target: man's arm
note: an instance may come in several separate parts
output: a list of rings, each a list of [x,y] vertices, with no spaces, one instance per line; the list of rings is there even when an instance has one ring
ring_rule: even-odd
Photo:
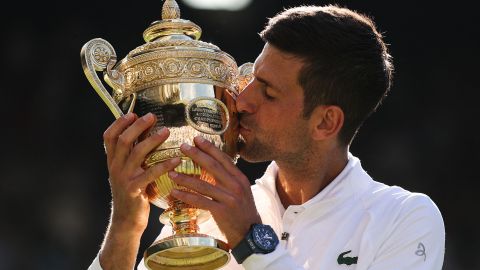
[[[105,238],[99,253],[88,269],[88,270],[119,269],[133,269],[134,267],[142,233],[137,233],[127,229],[116,229],[114,224],[110,223],[106,233]]]
[[[167,139],[169,135],[168,129],[164,129],[138,143],[138,138],[153,126],[156,120],[154,115],[150,113],[140,118],[130,113],[115,121],[104,133],[104,139],[112,198],[112,208],[110,222],[99,255],[98,266],[96,259],[90,269],[101,269],[130,270],[134,268],[141,237],[147,225],[150,207],[149,200],[145,190],[148,184],[163,174],[175,168],[180,162],[179,158],[158,164],[146,170],[142,169],[142,164],[147,154]]]
[[[103,269],[133,269],[135,265],[141,237],[143,232],[137,232],[127,227],[125,228],[115,228],[116,224],[112,222],[107,230],[106,235],[99,254],[99,261]]]

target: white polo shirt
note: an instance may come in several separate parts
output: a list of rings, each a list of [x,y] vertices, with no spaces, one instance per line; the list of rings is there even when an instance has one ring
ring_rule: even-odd
[[[258,179],[252,189],[257,209],[264,224],[271,225],[279,237],[284,233],[288,233],[288,239],[281,240],[275,251],[269,254],[253,255],[247,258],[242,265],[238,265],[233,257],[224,269],[267,269],[271,270],[310,269],[326,270],[345,269],[366,270],[407,269],[412,270],[441,269],[444,255],[445,235],[443,220],[439,210],[429,197],[423,194],[410,192],[395,186],[390,186],[374,181],[363,169],[358,158],[349,154],[349,161],[345,168],[330,184],[314,197],[302,205],[292,205],[285,209],[279,199],[275,186],[275,180],[279,169],[274,161],[270,164],[262,178]],[[200,225],[200,232],[225,240],[212,219]],[[158,240],[171,234],[171,226],[164,226]],[[101,270],[97,257],[89,268],[91,270]],[[142,260],[137,269],[142,270],[146,269]]]

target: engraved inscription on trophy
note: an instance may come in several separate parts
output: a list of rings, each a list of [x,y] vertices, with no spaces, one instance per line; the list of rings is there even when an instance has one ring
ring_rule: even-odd
[[[200,107],[195,104],[194,104],[189,111],[191,119],[193,120],[193,122],[200,126],[204,127],[209,128],[215,131],[221,131],[222,129],[222,120],[221,115],[219,115],[217,111],[207,107]]]
[[[212,98],[204,97],[199,97],[194,99],[187,105],[186,112],[187,122],[196,129],[204,133],[217,135],[221,135],[225,130],[228,126],[229,122],[228,115],[228,110],[225,105],[220,100]]]

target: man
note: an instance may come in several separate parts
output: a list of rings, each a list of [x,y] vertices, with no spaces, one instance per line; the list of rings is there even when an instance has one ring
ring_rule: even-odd
[[[361,167],[359,159],[349,153],[349,146],[362,123],[378,106],[390,88],[393,67],[381,35],[369,18],[350,10],[334,6],[316,7],[312,6],[289,9],[271,19],[261,35],[266,44],[255,63],[253,79],[237,98],[236,105],[240,115],[240,154],[245,160],[253,162],[273,160],[262,178],[251,188],[248,180],[231,161],[228,157],[202,138],[196,137],[194,146],[182,145],[181,150],[213,175],[217,181],[216,187],[194,178],[172,172],[180,160],[176,159],[158,165],[146,171],[139,169],[145,155],[168,137],[168,130],[164,129],[160,133],[134,145],[136,138],[154,123],[154,116],[149,114],[139,119],[134,115],[130,114],[114,122],[104,134],[113,200],[111,222],[102,248],[91,269],[133,269],[141,236],[147,224],[149,205],[145,190],[146,185],[165,172],[178,184],[199,192],[195,194],[174,190],[171,195],[185,202],[210,211],[214,219],[201,224],[201,231],[226,240],[232,248],[233,257],[226,269],[418,269],[442,269],[445,235],[442,217],[436,206],[426,195],[409,192],[399,187],[392,187],[373,181]],[[159,238],[167,236],[172,230],[166,225]],[[138,269],[145,269],[142,262]]]

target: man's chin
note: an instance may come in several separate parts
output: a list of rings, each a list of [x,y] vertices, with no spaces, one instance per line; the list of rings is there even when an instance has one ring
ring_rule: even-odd
[[[249,147],[245,142],[239,142],[238,147],[238,153],[241,158],[246,161],[250,163],[255,163],[271,161],[271,159],[269,159],[262,154],[261,155],[259,149],[250,149],[253,147]]]
[[[237,148],[238,154],[242,159],[246,160],[246,155],[247,157],[246,153],[248,152],[246,149],[247,145],[246,147],[246,142],[244,141],[238,141],[237,144]]]

